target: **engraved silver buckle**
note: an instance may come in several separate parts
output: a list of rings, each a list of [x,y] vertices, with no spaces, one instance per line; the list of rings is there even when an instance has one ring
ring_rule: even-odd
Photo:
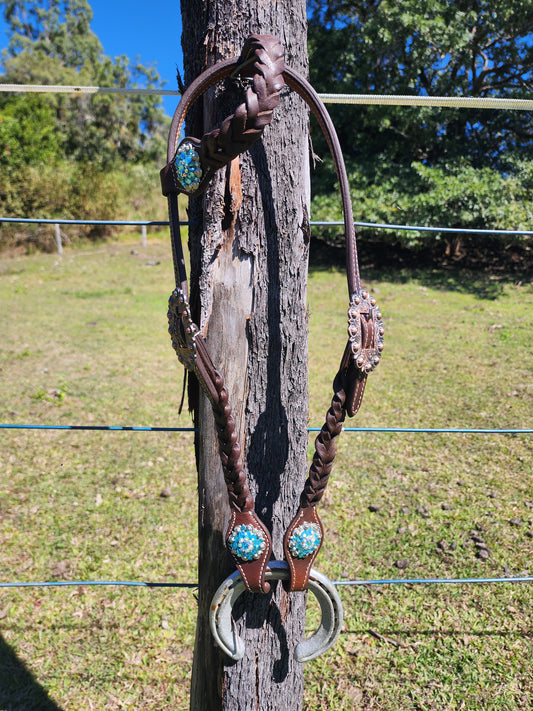
[[[172,340],[172,345],[181,363],[189,370],[194,370],[196,358],[196,349],[195,338],[198,330],[191,317],[187,300],[185,294],[181,288],[176,288],[172,293],[169,299],[169,306],[167,315],[169,324],[168,330]]]
[[[381,313],[374,298],[366,291],[362,290],[352,295],[348,312],[348,333],[355,366],[364,374],[370,373],[379,364],[384,346],[384,327]],[[364,342],[367,340],[367,334],[369,327],[373,331],[370,344]]]

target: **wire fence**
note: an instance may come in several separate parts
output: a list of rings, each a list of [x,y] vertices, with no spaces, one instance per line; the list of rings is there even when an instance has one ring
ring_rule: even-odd
[[[431,434],[465,434],[510,435],[533,434],[533,429],[525,428],[433,428],[367,426],[365,427],[343,427],[342,432],[377,433]],[[156,432],[193,432],[198,431],[193,427],[145,426],[97,425],[59,425],[37,424],[22,424],[0,423],[0,429],[75,431],[101,431]],[[321,432],[321,427],[309,426],[307,432]]]
[[[41,218],[0,217],[0,223],[27,224],[47,224],[54,225],[57,250],[59,254],[63,254],[63,245],[60,225],[90,225],[125,226],[141,227],[142,241],[143,248],[147,246],[147,227],[167,227],[170,222],[162,220],[100,220]],[[354,221],[354,227],[362,229],[374,229],[394,231],[414,231],[423,233],[468,234],[482,236],[524,236],[529,237],[533,236],[533,230],[521,229],[489,229],[458,227],[451,227],[378,223],[358,221]],[[322,226],[327,227],[344,225],[343,221],[335,221],[311,220],[309,224],[313,226]],[[182,225],[189,225],[187,221]]]
[[[519,110],[533,111],[533,99],[507,99],[480,97],[451,97],[401,96],[358,94],[320,94],[321,99],[326,103],[349,104],[373,104],[403,106],[417,106]],[[337,586],[367,586],[461,584],[533,583],[533,575],[512,577],[450,578],[407,578],[364,580],[336,580],[331,582]],[[180,95],[180,91],[157,89],[123,88],[88,86],[59,86],[0,84],[0,92],[70,93],[74,95],[95,94]],[[344,432],[429,434],[498,435],[533,435],[533,428],[416,428],[410,427],[344,427]],[[198,588],[198,583],[124,581],[120,580],[76,580],[62,581],[0,582],[0,588],[11,588],[104,586],[159,588]],[[55,227],[58,252],[62,253],[60,225],[86,225],[139,226],[142,230],[143,245],[146,245],[146,227],[168,226],[168,221],[150,220],[101,220],[0,217],[0,223],[49,224]],[[162,432],[194,432],[196,428],[188,427],[101,425],[51,425],[2,423],[0,430],[40,430]],[[391,224],[355,221],[354,226],[364,229],[403,230],[423,232],[483,235],[532,236],[533,230],[512,230]],[[318,221],[310,221],[311,226],[342,226],[342,221]],[[320,427],[308,427],[309,432],[319,431]]]
[[[30,218],[0,217],[0,224],[4,223],[25,224],[46,224],[53,225],[55,229],[55,235],[57,250],[60,255],[63,254],[63,245],[62,236],[60,228],[61,225],[96,225],[119,226],[141,226],[142,244],[145,248],[147,244],[147,226],[169,226],[169,221],[145,220],[98,220],[76,219],[44,218]]]
[[[359,221],[354,221],[354,226],[360,228],[430,232],[456,233],[487,235],[512,235],[533,236],[533,230],[521,229],[488,229],[461,227],[452,227],[379,223]],[[162,220],[96,220],[72,219],[38,218],[0,217],[0,223],[79,225],[139,226],[152,227],[168,226],[170,222]],[[334,220],[311,220],[309,224],[313,226],[343,226],[345,222]],[[188,222],[183,222],[182,225],[188,225]]]
[[[347,580],[335,580],[330,582],[337,587],[359,586],[415,585],[454,584],[476,584],[515,583],[533,582],[533,576],[518,576],[514,577],[449,578],[389,579]],[[19,582],[0,582],[0,588],[47,588],[92,586],[166,588],[179,588],[194,589],[198,588],[198,583],[158,582],[99,580],[92,581],[88,580],[76,580],[72,581],[41,581]]]

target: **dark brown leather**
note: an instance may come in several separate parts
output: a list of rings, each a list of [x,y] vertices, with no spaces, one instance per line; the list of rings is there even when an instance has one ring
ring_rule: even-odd
[[[272,544],[270,534],[268,530],[258,517],[253,509],[244,511],[240,511],[232,507],[230,522],[226,536],[226,545],[231,535],[239,525],[251,526],[261,531],[264,537],[265,545],[265,549],[259,558],[249,561],[244,561],[234,556],[232,556],[246,586],[248,591],[253,592],[269,593],[271,586],[265,579],[265,575],[272,553]]]
[[[272,121],[273,111],[279,103],[280,92],[283,87],[284,51],[276,37],[253,35],[247,41],[237,62],[232,64],[222,63],[210,68],[194,81],[183,95],[172,123],[169,138],[169,151],[173,149],[172,155],[167,155],[168,162],[161,172],[162,193],[167,196],[174,191],[194,195],[202,192],[215,171],[226,165],[238,155],[248,150],[252,144],[262,136],[264,128]],[[188,136],[179,143],[190,142],[196,147],[203,171],[203,177],[197,189],[192,192],[181,189],[172,166],[178,147],[176,141],[189,108],[196,98],[222,78],[241,68],[241,75],[251,77],[253,84],[245,91],[245,100],[231,116],[227,117],[219,127],[205,134],[201,140]]]
[[[326,488],[335,456],[335,442],[341,431],[346,414],[353,417],[360,407],[368,374],[379,362],[383,345],[383,325],[374,300],[361,288],[353,216],[346,170],[336,131],[327,111],[317,94],[305,79],[283,65],[283,51],[277,39],[271,36],[254,35],[247,41],[239,58],[222,62],[208,69],[193,82],[183,95],[172,121],[167,152],[167,165],[161,172],[162,189],[171,201],[178,192],[196,194],[202,191],[215,170],[225,165],[261,137],[264,128],[272,119],[272,112],[279,103],[279,93],[284,81],[304,99],[316,117],[326,137],[334,162],[339,182],[345,227],[347,280],[350,299],[349,320],[349,339],[333,384],[334,394],[321,431],[315,441],[315,453],[300,499],[298,510],[285,535],[284,542],[285,555],[291,572],[288,590],[303,590],[307,587],[311,567],[322,544],[323,530],[316,508]],[[217,427],[220,454],[231,511],[231,519],[227,541],[239,525],[252,526],[262,532],[266,546],[258,559],[245,562],[233,556],[248,589],[254,592],[268,592],[269,586],[264,577],[271,550],[270,534],[255,513],[228,400],[228,395],[221,376],[214,367],[202,336],[195,333],[196,351],[192,367],[211,402]],[[201,139],[185,138],[197,149],[203,172],[201,182],[194,192],[183,190],[176,178],[173,163],[178,150],[177,139],[190,105],[211,86],[234,73],[251,78],[252,84],[246,91],[244,103],[216,129],[205,134]],[[302,558],[292,553],[290,542],[294,531],[302,526],[310,526],[313,532],[319,534],[320,543],[312,553]],[[171,234],[179,234],[179,225],[171,225]]]
[[[312,566],[321,547],[324,535],[323,527],[321,522],[315,505],[299,508],[296,515],[288,528],[284,538],[284,552],[290,571],[290,579],[283,585],[288,592],[306,590]],[[321,542],[318,548],[305,558],[299,558],[294,556],[291,552],[289,546],[289,541],[295,529],[305,523],[310,524],[316,524],[320,529]]]
[[[340,386],[334,394],[331,404],[320,432],[315,441],[315,451],[310,468],[308,478],[305,483],[300,499],[300,508],[315,506],[322,499],[331,471],[335,455],[335,441],[342,431],[342,427],[346,416],[345,403],[345,394],[340,379],[336,378],[334,382]]]

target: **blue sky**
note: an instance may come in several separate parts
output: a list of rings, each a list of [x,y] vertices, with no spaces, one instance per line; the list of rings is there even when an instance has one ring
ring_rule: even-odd
[[[113,57],[125,54],[133,60],[138,56],[144,65],[156,64],[161,79],[166,80],[165,89],[177,89],[176,78],[176,66],[182,67],[180,0],[157,0],[149,4],[143,0],[88,0],[93,12],[92,31],[98,36],[106,54]],[[178,97],[162,97],[166,112],[171,116],[177,103]],[[7,44],[6,26],[1,11],[0,16],[0,46],[4,48]]]

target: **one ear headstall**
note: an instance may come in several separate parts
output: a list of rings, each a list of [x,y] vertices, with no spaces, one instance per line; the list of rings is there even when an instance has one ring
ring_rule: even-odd
[[[188,303],[187,284],[180,237],[177,194],[196,195],[202,192],[215,172],[245,151],[261,137],[279,103],[281,90],[285,83],[304,99],[317,119],[329,145],[339,182],[344,217],[347,277],[350,302],[348,312],[348,341],[333,383],[334,394],[322,428],[315,442],[315,451],[296,514],[285,535],[284,549],[288,567],[286,586],[289,591],[306,590],[313,563],[322,544],[324,533],[316,508],[325,491],[335,456],[335,441],[341,431],[346,414],[353,417],[360,407],[368,374],[377,366],[381,358],[384,332],[382,317],[374,299],[361,287],[351,203],[345,165],[336,132],[328,113],[315,91],[305,79],[284,65],[284,51],[278,40],[270,35],[253,35],[246,42],[239,58],[223,61],[206,70],[184,92],[173,118],[168,141],[167,164],[161,172],[162,192],[168,197],[176,286],[170,298],[168,316],[172,344],[183,366],[195,373],[212,406],[218,434],[220,456],[227,489],[231,516],[226,543],[248,591],[267,593],[271,586],[266,579],[272,548],[269,532],[255,512],[223,378],[213,364],[203,337],[191,318]],[[182,126],[191,104],[209,88],[223,79],[239,74],[250,78],[242,103],[221,125],[200,138],[188,137],[178,141]]]

